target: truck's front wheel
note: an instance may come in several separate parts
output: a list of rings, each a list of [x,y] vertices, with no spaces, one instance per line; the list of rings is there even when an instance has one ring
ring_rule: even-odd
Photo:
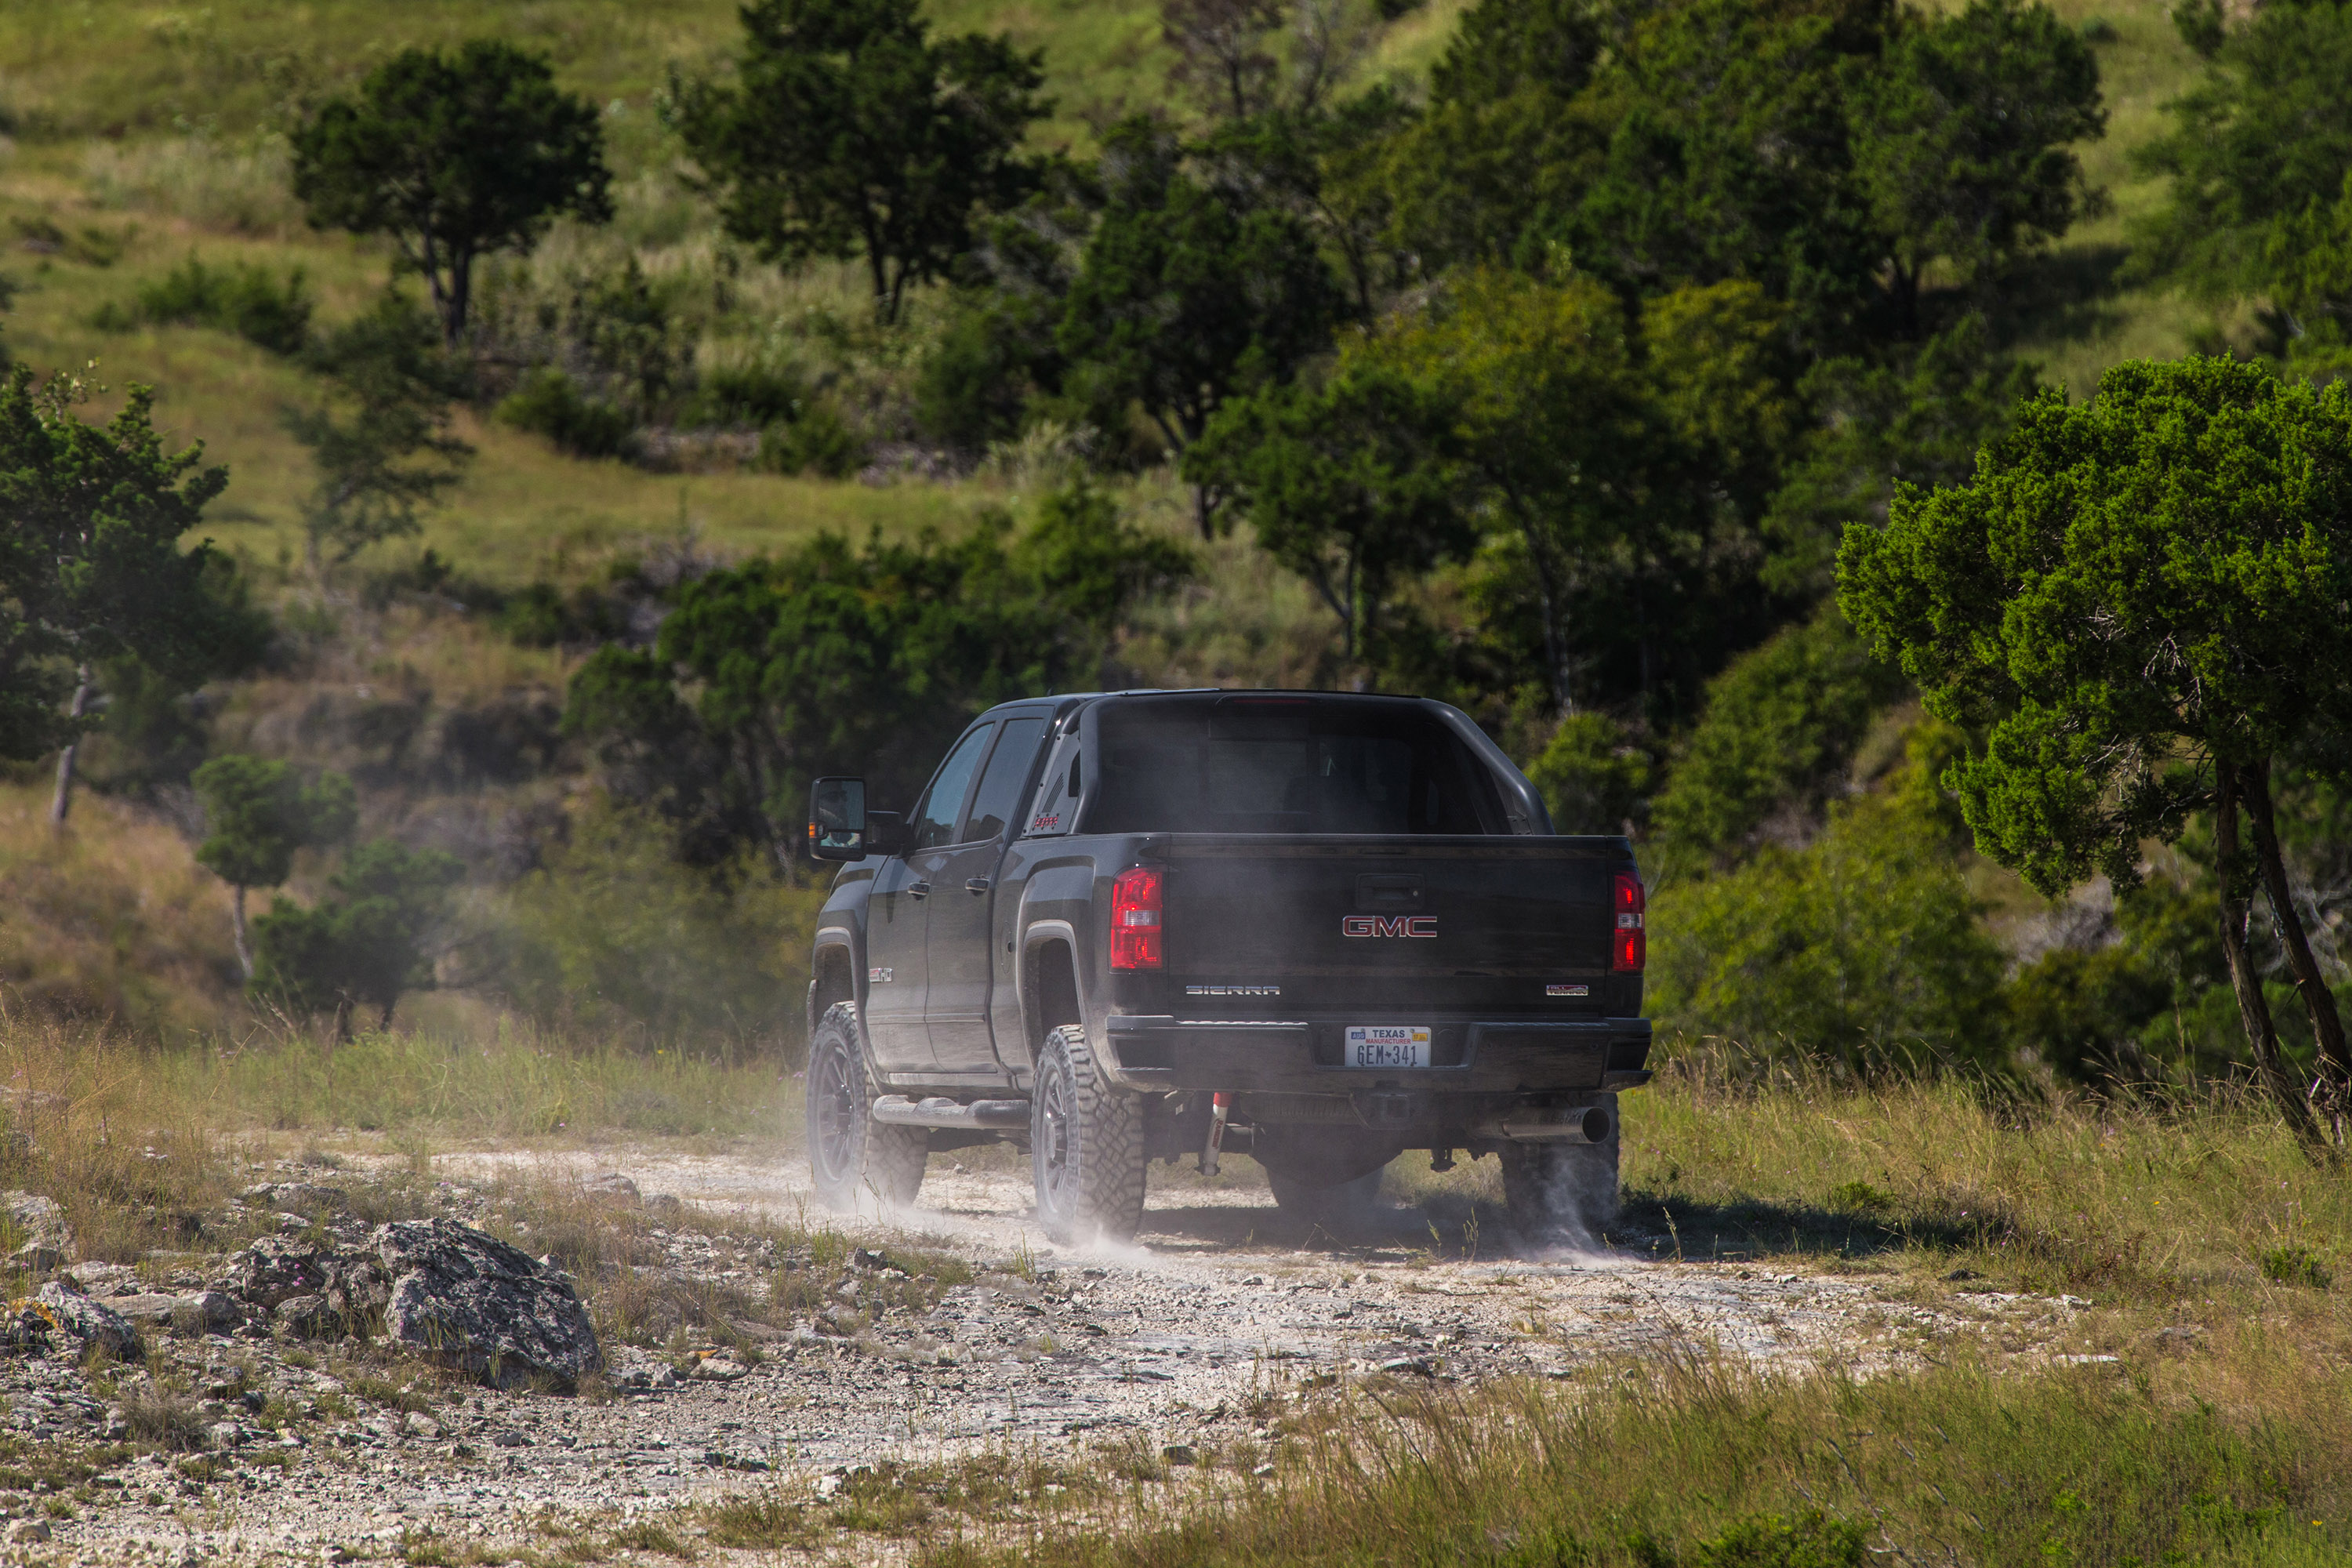
[[[1080,1246],[1098,1239],[1123,1242],[1132,1237],[1139,1224],[1145,1198],[1146,1160],[1141,1102],[1102,1080],[1081,1028],[1071,1025],[1051,1031],[1039,1052],[1032,1109],[1032,1152],[1039,1223],[1054,1243]]]
[[[926,1130],[876,1122],[871,1115],[876,1089],[867,1066],[855,1003],[844,1002],[828,1008],[812,1040],[806,1078],[808,1144],[814,1192],[821,1204],[838,1212],[911,1204],[922,1180],[929,1150]]]

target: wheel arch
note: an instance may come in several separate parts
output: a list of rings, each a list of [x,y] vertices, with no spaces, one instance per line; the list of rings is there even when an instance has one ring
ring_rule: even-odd
[[[1040,921],[1025,933],[1021,969],[1021,990],[1024,1048],[1028,1061],[1033,1067],[1045,1037],[1053,1029],[1066,1026],[1086,1026],[1076,967],[1075,935],[1066,921]]]

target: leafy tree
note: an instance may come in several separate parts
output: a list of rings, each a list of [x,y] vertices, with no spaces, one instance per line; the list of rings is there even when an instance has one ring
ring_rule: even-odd
[[[298,849],[326,847],[348,837],[356,822],[355,797],[348,777],[329,772],[307,784],[290,763],[243,754],[226,754],[196,768],[191,780],[205,815],[206,836],[195,851],[195,859],[231,886],[234,945],[246,981],[254,979],[255,963],[248,940],[246,900],[248,889],[278,887],[288,879]]]
[[[2212,57],[2202,81],[2168,106],[2175,128],[2140,152],[2143,166],[2172,176],[2168,199],[2137,231],[2133,268],[2142,275],[2170,275],[2200,299],[2270,294],[2285,313],[2280,324],[2288,338],[2301,335],[2303,312],[2347,296],[2325,288],[2312,300],[2302,268],[2330,231],[2322,216],[2343,197],[2352,169],[2352,97],[2343,88],[2352,78],[2352,7],[2329,0],[2288,0],[2254,8],[2243,22],[2224,30],[2218,7],[2183,6],[2184,30]]]
[[[1914,349],[1818,362],[1798,379],[1797,395],[1811,407],[1815,424],[1794,447],[1759,525],[1771,552],[1759,574],[1773,592],[1809,601],[1832,591],[1837,546],[1850,522],[1883,523],[1898,485],[1929,489],[1968,479],[1980,447],[2011,428],[2021,403],[2038,383],[2038,367],[1992,352],[1984,319],[1970,314]]]
[[[1905,331],[1917,332],[1922,275],[1936,261],[1948,262],[1964,278],[1983,284],[2034,246],[2064,234],[2086,205],[2082,169],[2071,144],[2095,139],[2105,131],[2096,59],[2086,41],[2045,5],[2021,0],[1972,0],[1964,11],[1937,20],[1906,16],[1864,90],[1854,152],[1860,186],[1889,248],[1890,294]]]
[[[1823,810],[1874,717],[1904,689],[1899,676],[1874,658],[1833,605],[1826,605],[1809,621],[1790,626],[1732,663],[1708,684],[1706,710],[1676,748],[1668,782],[1654,802],[1654,826],[1674,848],[1706,855],[1740,847],[1777,811],[1794,809],[1811,816]]]
[[[1405,264],[1392,247],[1388,233],[1394,221],[1394,205],[1381,175],[1381,146],[1413,120],[1412,105],[1394,89],[1381,84],[1349,99],[1273,110],[1216,128],[1200,145],[1195,156],[1225,184],[1258,192],[1258,199],[1276,203],[1305,222],[1341,259],[1352,288],[1356,317],[1369,322],[1376,312],[1376,294],[1401,279]]]
[[[1327,344],[1340,299],[1311,230],[1295,216],[1235,186],[1202,182],[1186,170],[1181,146],[1164,130],[1140,120],[1124,122],[1107,137],[1105,159],[1108,202],[1071,288],[1057,340],[1083,396],[1117,405],[1132,398],[1154,422],[1171,451],[1180,453],[1201,436],[1223,398],[1284,381]],[[1213,497],[1199,496],[1198,516],[1204,537],[1212,527]]]
[[[1041,54],[1022,54],[1005,37],[967,33],[935,42],[915,0],[755,0],[741,10],[746,34],[733,84],[672,79],[670,117],[716,194],[727,230],[772,262],[794,268],[813,259],[866,257],[877,319],[895,322],[908,284],[940,279],[972,245],[975,213],[1010,210],[1034,188],[1038,175],[1019,151],[1030,125],[1045,112]]]
[[[1848,342],[1879,294],[1884,249],[1855,184],[1852,123],[1857,78],[1871,70],[1885,47],[1893,9],[1879,0],[1804,0],[1766,7],[1743,0],[1691,0],[1647,12],[1628,31],[1590,88],[1587,112],[1606,117],[1606,149],[1572,206],[1528,238],[1566,242],[1583,268],[1622,288],[1662,293],[1682,285],[1748,279],[1792,308],[1798,335],[1811,344]]]
[[[567,701],[566,730],[607,748],[715,863],[746,840],[766,844],[781,869],[789,869],[796,837],[776,826],[797,818],[809,778],[827,771],[862,771],[879,802],[913,790],[969,714],[997,700],[1096,679],[1102,654],[1129,605],[1191,571],[1188,553],[1121,521],[1108,496],[1082,488],[1045,498],[1031,528],[1018,534],[1001,514],[954,542],[927,533],[901,543],[873,537],[860,549],[828,532],[782,556],[754,559],[685,584],[651,654],[608,646],[575,674]]]
[[[1279,387],[1225,404],[1184,457],[1182,472],[1203,491],[1220,495],[1251,520],[1259,543],[1275,560],[1307,579],[1341,624],[1343,658],[1355,662],[1360,639],[1377,636],[1381,612],[1401,579],[1426,572],[1441,559],[1467,555],[1478,531],[1463,500],[1463,481],[1447,452],[1447,410],[1429,405],[1432,390],[1378,363],[1359,341],[1343,346],[1338,368],[1323,385]]]
[[[1982,746],[1947,773],[1980,849],[2053,895],[2097,872],[2123,889],[2138,884],[2143,841],[2179,838],[2193,812],[2213,813],[2223,948],[2256,1066],[2287,1117],[2307,1139],[2319,1136],[2307,1104],[2284,1068],[2263,990],[2247,950],[2252,863],[2317,1041],[2322,1099],[2333,1111],[2352,1076],[2336,1002],[2313,954],[2280,851],[2272,784],[2279,754],[2315,734],[2346,733],[2352,701],[2352,387],[2280,384],[2267,369],[2222,358],[2129,363],[2109,370],[2087,407],[2045,391],[2026,404],[2015,432],[1987,448],[1969,485],[1898,494],[1886,528],[1851,527],[1839,560],[1840,603],[1882,658],[1898,658],[1934,713],[1982,732]]]
[[[1274,110],[1307,113],[1317,109],[1360,57],[1370,39],[1365,19],[1347,0],[1161,0],[1161,38],[1176,58],[1168,74],[1171,84],[1188,90],[1211,114],[1239,121]]]
[[[1621,306],[1603,287],[1578,277],[1554,286],[1488,268],[1465,272],[1437,308],[1376,332],[1363,352],[1367,362],[1419,386],[1421,405],[1441,411],[1443,449],[1455,460],[1496,525],[1515,537],[1539,609],[1542,676],[1559,711],[1570,711],[1575,688],[1570,613],[1572,575],[1643,522],[1642,473],[1657,447],[1657,431]]]
[[[563,833],[507,898],[509,945],[498,976],[517,1005],[550,1024],[633,1029],[674,1047],[699,1037],[734,1039],[790,1032],[792,987],[806,979],[804,957],[824,894],[821,889],[793,889],[761,870],[754,851],[745,848],[707,866],[680,861],[667,821],[655,813],[593,795],[568,813]]]
[[[102,664],[131,658],[180,690],[191,689],[237,656],[249,657],[256,639],[254,612],[208,585],[224,563],[206,542],[184,550],[180,542],[227,481],[225,468],[201,468],[202,447],[167,454],[152,422],[152,390],[134,384],[121,413],[102,427],[84,423],[72,409],[88,390],[69,377],[37,384],[31,370],[18,365],[0,386],[0,756],[30,760],[61,746],[50,819],[62,823],[69,809],[79,736],[98,721],[89,709]]]
[[[332,1012],[339,1041],[350,1038],[352,1009],[363,1004],[380,1008],[380,1025],[388,1028],[399,996],[409,990],[432,988],[435,975],[425,944],[445,915],[450,890],[464,874],[457,858],[439,851],[413,851],[385,838],[358,846],[331,879],[327,900],[308,910],[280,899],[256,922],[257,961],[250,989],[306,1013]]]
[[[436,344],[430,322],[388,293],[373,310],[327,336],[310,353],[310,367],[331,379],[336,396],[325,405],[286,411],[281,419],[291,435],[310,450],[320,477],[304,511],[306,555],[315,573],[330,552],[336,562],[347,561],[373,543],[419,532],[418,512],[458,482],[473,448],[448,431],[452,400],[467,389],[466,369]]]
[[[548,62],[500,40],[480,39],[464,44],[453,57],[418,48],[406,49],[369,73],[355,97],[332,99],[291,135],[294,192],[316,226],[392,236],[406,263],[426,278],[446,344],[455,348],[467,322],[474,262],[499,251],[529,252],[559,214],[601,224],[613,215],[596,106],[555,86]]]
[[[1380,145],[1379,178],[1388,188],[1391,208],[1388,243],[1419,257],[1433,272],[1449,263],[1508,261],[1520,253],[1523,240],[1573,209],[1599,172],[1616,110],[1583,95],[1616,32],[1603,7],[1591,0],[1480,0],[1467,10],[1431,76],[1428,109]]]

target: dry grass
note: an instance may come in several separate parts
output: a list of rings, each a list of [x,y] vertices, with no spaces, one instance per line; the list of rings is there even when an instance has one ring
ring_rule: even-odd
[[[62,833],[47,822],[48,781],[29,770],[15,781],[0,783],[0,1003],[11,1010],[68,1011],[119,1019],[163,1037],[215,1030],[227,1024],[237,972],[231,946],[226,889],[193,860],[189,845],[174,828],[152,814],[82,791]]]

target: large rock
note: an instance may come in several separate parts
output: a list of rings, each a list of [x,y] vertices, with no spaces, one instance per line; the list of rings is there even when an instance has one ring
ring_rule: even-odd
[[[329,1287],[329,1272],[332,1256],[310,1242],[277,1237],[262,1237],[231,1259],[226,1282],[232,1292],[256,1306],[272,1310],[289,1298],[323,1295]]]
[[[79,1359],[95,1346],[119,1361],[142,1356],[144,1348],[136,1328],[112,1308],[81,1295],[63,1280],[45,1282],[34,1296],[11,1302],[0,1325],[0,1342],[15,1351]]]
[[[499,1387],[546,1379],[566,1387],[602,1366],[602,1355],[589,1315],[565,1276],[486,1233],[447,1219],[389,1223],[376,1233],[377,1252],[392,1281],[385,1320],[390,1338]]]

